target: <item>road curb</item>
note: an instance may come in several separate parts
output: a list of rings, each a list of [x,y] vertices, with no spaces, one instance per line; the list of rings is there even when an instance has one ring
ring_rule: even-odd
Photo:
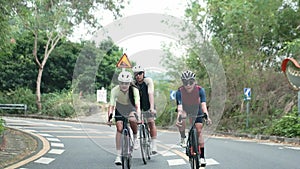
[[[25,133],[32,136],[33,138],[37,140],[38,144],[41,142],[42,143],[41,148],[39,151],[32,155],[30,155],[26,157],[24,157],[24,159],[6,167],[3,169],[14,169],[24,165],[35,160],[39,158],[48,152],[50,148],[50,145],[48,141],[43,137],[37,134],[14,128],[9,127],[11,128],[9,129],[17,130],[21,132]]]
[[[239,138],[246,138],[250,139],[263,140],[278,143],[284,143],[291,144],[300,145],[300,138],[290,138],[277,136],[261,135],[262,134],[254,135],[250,134],[236,133],[216,132],[215,135],[218,136],[229,136]]]

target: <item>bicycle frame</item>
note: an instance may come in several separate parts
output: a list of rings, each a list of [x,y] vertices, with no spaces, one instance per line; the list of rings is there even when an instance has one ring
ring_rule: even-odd
[[[188,133],[188,137],[186,150],[186,154],[189,158],[190,164],[192,169],[199,169],[199,168],[201,165],[199,161],[200,157],[201,151],[199,148],[198,139],[198,135],[195,124],[196,122],[196,118],[198,117],[202,118],[206,118],[207,117],[204,113],[203,115],[197,115],[196,117],[192,117],[192,124]],[[181,119],[181,115],[179,118]]]
[[[122,169],[129,169],[131,168],[131,164],[133,148],[133,141],[130,130],[131,130],[129,126],[128,128],[128,119],[124,117],[123,118],[123,125],[121,141],[121,155],[122,165]]]

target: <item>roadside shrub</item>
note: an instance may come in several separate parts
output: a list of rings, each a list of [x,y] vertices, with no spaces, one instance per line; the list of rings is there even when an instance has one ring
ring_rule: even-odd
[[[18,89],[6,91],[0,92],[0,103],[5,104],[26,104],[27,106],[27,113],[33,113],[37,112],[36,103],[35,105],[36,97],[35,95],[30,89],[26,88],[16,88]],[[24,111],[22,110],[0,110],[3,113],[11,113],[15,114],[20,113],[24,113]]]
[[[280,119],[276,121],[266,133],[272,135],[282,136],[287,137],[300,137],[300,117],[297,112],[294,111],[294,112],[284,116]]]
[[[0,122],[0,137],[5,129],[5,122],[1,117]]]
[[[44,94],[42,98],[43,98],[43,101],[42,114],[45,115],[64,118],[68,117],[72,117],[75,115],[75,111],[72,104],[72,93],[69,91],[63,90],[65,91],[47,94]]]

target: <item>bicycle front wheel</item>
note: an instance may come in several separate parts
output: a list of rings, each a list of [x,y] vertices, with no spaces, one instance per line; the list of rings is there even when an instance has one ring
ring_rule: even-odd
[[[194,169],[199,169],[200,166],[199,161],[198,145],[198,141],[197,132],[195,128],[191,131],[193,132],[190,134],[191,139],[190,137],[191,144],[190,142],[191,147],[190,145],[191,151],[190,149],[191,154],[190,159],[191,168]]]
[[[122,135],[121,143],[122,151],[121,157],[122,165],[122,169],[130,169],[131,167],[131,160],[130,143],[130,139],[129,135],[128,130],[123,130]]]
[[[146,148],[147,151],[146,152],[148,160],[152,159],[151,158],[150,154],[151,156],[151,140],[150,133],[146,125],[145,131],[146,133],[145,132],[146,136],[147,150]]]
[[[140,135],[140,144],[142,159],[144,164],[147,164],[147,153],[148,155],[147,150],[148,150],[147,147],[147,141],[145,129],[145,125],[140,125],[139,131]]]

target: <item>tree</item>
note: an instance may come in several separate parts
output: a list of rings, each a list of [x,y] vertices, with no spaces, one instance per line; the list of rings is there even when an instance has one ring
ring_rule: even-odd
[[[74,67],[77,59],[82,49],[83,45],[82,43],[76,43],[62,39],[57,45],[55,50],[52,52],[51,56],[48,61],[48,64],[45,65],[44,70],[44,74],[43,74],[41,90],[47,93],[56,91],[60,91],[64,89],[70,90],[73,77],[73,75]]]
[[[19,1],[14,3],[13,6],[14,14],[18,16],[25,28],[29,30],[34,34],[33,53],[36,63],[38,67],[38,73],[36,83],[36,102],[38,110],[40,112],[42,107],[41,100],[41,81],[44,67],[51,53],[61,39],[68,36],[72,34],[74,26],[84,22],[94,28],[99,27],[99,22],[91,11],[101,10],[103,9],[107,10],[112,11],[115,17],[119,16],[119,12],[123,7],[123,0],[74,0],[70,1],[50,0],[27,0],[25,1]],[[41,32],[45,32],[47,36],[46,45],[44,46],[44,50],[43,55],[38,55],[38,40]]]
[[[0,89],[6,91],[10,90],[14,90],[21,87],[26,87],[35,92],[35,78],[37,73],[36,68],[35,60],[32,56],[32,42],[34,39],[34,35],[29,31],[25,31],[21,34],[17,35],[16,42],[11,46],[10,44],[11,52],[4,53],[0,53]],[[78,56],[82,48],[82,44],[78,43],[75,43],[62,39],[57,45],[55,50],[51,53],[52,57],[49,58],[48,64],[45,65],[43,78],[41,82],[41,92],[46,93],[68,89],[71,87],[71,83],[73,76],[74,66],[76,62]],[[40,34],[39,48],[40,54],[42,56],[46,38],[45,34]]]
[[[85,42],[77,60],[74,70],[73,81],[75,92],[82,92],[92,94],[94,94],[96,90],[101,87],[110,88],[111,84],[114,80],[116,69],[117,71],[116,65],[119,59],[123,53],[122,49],[115,45],[111,39],[101,41],[98,47],[94,42]]]
[[[199,32],[204,33],[203,36],[205,37],[209,36],[218,52],[222,56],[229,55],[231,59],[242,60],[247,67],[254,66],[257,68],[264,68],[275,65],[279,57],[284,57],[288,56],[287,53],[282,53],[282,49],[286,47],[286,42],[290,42],[300,37],[299,31],[300,15],[299,8],[300,4],[295,1],[269,0],[259,1],[228,0],[224,1],[214,0],[206,1],[205,5],[201,4],[197,1],[192,0],[186,12],[189,21],[198,28]]]
[[[96,77],[96,88],[99,89],[100,87],[104,87],[107,88],[111,87],[111,82],[113,82],[114,75],[116,71],[116,65],[118,61],[123,54],[123,50],[116,46],[111,39],[107,39],[109,40],[104,40],[104,41],[100,43],[99,48],[103,53],[103,56],[99,57],[97,63],[99,63],[98,69]]]
[[[0,87],[1,91],[15,90],[17,88],[22,87],[26,87],[33,90],[35,85],[34,80],[36,76],[36,67],[34,59],[32,56],[32,40],[34,39],[33,34],[27,31],[19,35],[14,44],[10,45],[10,51],[6,50],[6,52],[1,52],[0,55]]]
[[[286,105],[295,103],[294,97],[289,99],[291,92],[287,89],[285,81],[281,80],[283,75],[273,70],[278,70],[280,62],[280,58],[290,56],[297,53],[298,42],[300,34],[299,29],[300,17],[299,9],[300,5],[298,1],[267,0],[261,1],[226,0],[222,1],[218,0],[211,0],[205,1],[205,5],[197,0],[191,0],[189,6],[186,10],[186,21],[191,23],[198,30],[191,33],[191,37],[196,33],[200,33],[206,41],[213,44],[222,61],[226,72],[227,92],[225,114],[224,113],[223,124],[230,124],[224,128],[227,130],[242,128],[244,121],[242,91],[244,87],[250,87],[253,94],[251,100],[253,107],[251,107],[253,124],[250,126],[257,127],[266,128],[266,121],[262,119],[273,119],[279,116],[278,112],[282,112]],[[189,51],[189,67],[194,67],[200,64],[192,51],[199,51],[201,47],[195,38],[189,38],[190,44],[194,44]]]

